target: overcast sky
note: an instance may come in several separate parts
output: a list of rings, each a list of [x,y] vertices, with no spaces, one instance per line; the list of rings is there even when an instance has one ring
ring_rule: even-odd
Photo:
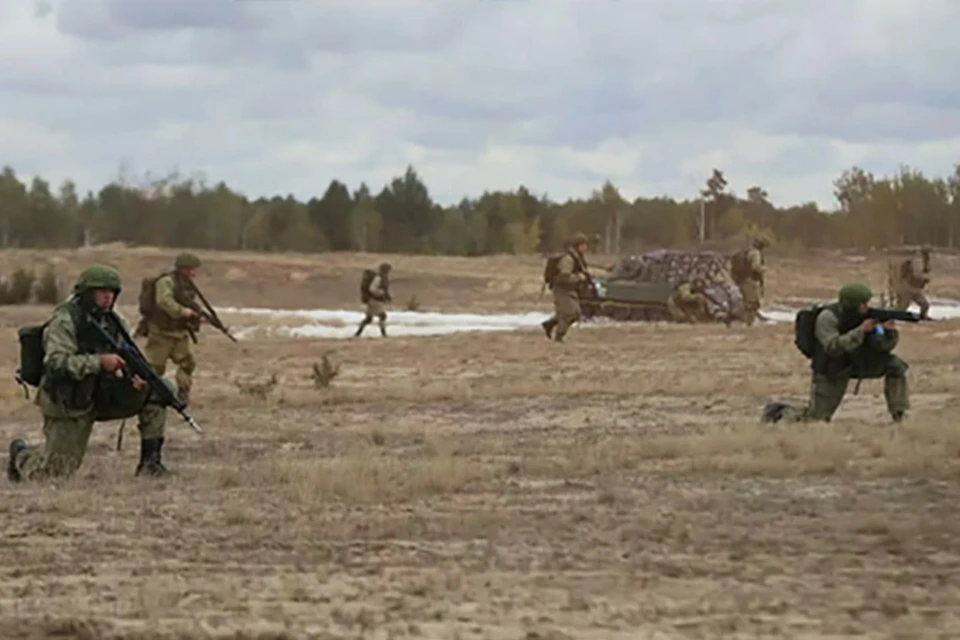
[[[754,183],[764,186],[778,205],[813,200],[833,208],[832,181],[853,163],[889,175],[901,162],[944,177],[960,159],[960,0],[0,0],[0,162],[58,181],[69,176],[83,189],[95,189],[115,177],[124,161],[135,173],[201,170],[251,196],[291,192],[302,198],[320,195],[333,177],[355,188],[365,180],[374,191],[412,162],[438,201],[448,203],[492,189],[524,186],[555,199],[586,195],[610,178],[627,197],[694,194],[714,166],[726,171],[731,188],[742,194]]]

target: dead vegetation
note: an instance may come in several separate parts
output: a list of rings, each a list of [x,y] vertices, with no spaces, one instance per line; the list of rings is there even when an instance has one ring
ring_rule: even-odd
[[[771,396],[804,403],[809,381],[805,363],[792,346],[789,325],[743,327],[654,325],[576,327],[564,345],[547,342],[537,327],[525,332],[337,341],[250,332],[237,346],[212,332],[201,335],[191,411],[206,430],[198,438],[172,414],[167,421],[166,461],[178,476],[160,484],[132,477],[138,447],[113,452],[114,425],[97,426],[82,471],[69,482],[0,488],[5,554],[16,561],[0,563],[0,633],[1,637],[154,638],[404,637],[471,638],[798,637],[948,637],[960,634],[960,553],[956,508],[960,494],[960,425],[956,423],[960,321],[905,327],[899,352],[909,363],[913,408],[906,423],[894,427],[885,414],[881,381],[866,381],[830,425],[760,424],[759,409]],[[393,256],[397,287],[428,284],[435,310],[528,310],[537,306],[539,263],[533,259],[452,259]],[[225,257],[205,259],[213,273],[256,273],[262,284],[234,288],[211,280],[207,297],[224,306],[274,306],[271,300],[311,302],[300,287],[321,276],[350,294],[322,306],[357,309],[353,268],[370,257]],[[796,263],[776,263],[769,287],[784,301],[830,289],[825,270],[850,266],[841,258],[830,264],[818,259],[806,281]],[[0,436],[40,438],[36,409],[10,379],[0,383],[4,414]],[[162,255],[130,250],[99,257],[147,271]],[[8,331],[49,311],[28,306],[0,309]],[[0,352],[9,371],[15,366],[15,341],[7,340]],[[933,275],[948,291],[957,275],[946,268]],[[284,271],[305,274],[281,286],[271,278]],[[237,322],[253,329],[256,317],[236,314]],[[62,267],[88,258],[64,253]]]

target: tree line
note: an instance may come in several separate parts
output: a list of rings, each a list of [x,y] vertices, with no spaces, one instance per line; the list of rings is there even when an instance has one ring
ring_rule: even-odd
[[[581,231],[600,239],[600,249],[615,252],[637,251],[652,247],[689,247],[697,244],[740,241],[761,230],[772,235],[780,247],[813,248],[866,248],[908,243],[955,247],[960,239],[960,163],[945,177],[931,177],[905,166],[892,176],[878,176],[854,166],[833,181],[837,208],[826,212],[811,201],[781,208],[771,204],[767,190],[757,184],[740,195],[729,189],[725,172],[715,168],[698,195],[682,201],[667,197],[641,197],[629,202],[609,180],[586,197],[558,202],[522,186],[513,191],[488,191],[445,208],[434,201],[427,186],[412,165],[374,194],[365,183],[354,189],[334,178],[320,195],[303,202],[288,194],[251,199],[222,182],[210,185],[201,177],[172,173],[161,178],[120,176],[97,191],[81,195],[69,179],[55,188],[40,176],[24,182],[9,165],[0,174],[0,247],[65,248],[115,242],[138,245],[274,252],[354,251],[462,255],[517,254],[554,251],[571,232]]]

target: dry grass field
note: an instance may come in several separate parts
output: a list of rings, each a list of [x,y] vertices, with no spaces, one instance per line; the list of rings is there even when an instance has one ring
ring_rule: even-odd
[[[115,452],[116,422],[98,426],[78,477],[59,485],[2,485],[2,560],[0,564],[0,638],[479,638],[505,639],[960,637],[960,430],[956,390],[960,389],[960,320],[903,327],[900,354],[909,362],[913,409],[905,423],[894,428],[886,417],[880,381],[864,381],[858,396],[849,395],[832,425],[761,425],[758,412],[771,396],[804,401],[809,377],[787,324],[740,327],[639,324],[574,328],[565,344],[549,343],[539,331],[337,340],[256,337],[235,345],[214,331],[202,331],[192,413],[206,430],[198,437],[171,412],[165,460],[177,476],[162,482],[133,478],[138,452],[135,426],[128,423],[123,450]],[[380,256],[265,256],[201,253],[207,264],[199,284],[218,307],[356,308],[359,268],[379,262]],[[397,307],[414,294],[424,310],[492,313],[550,309],[538,298],[541,263],[536,257],[472,259],[392,256]],[[839,283],[858,276],[881,290],[883,257],[826,255],[770,259],[768,305],[797,306],[799,299],[832,297]],[[119,266],[128,284],[120,309],[132,319],[140,277],[168,264],[174,251],[110,248],[75,252],[0,253],[0,268],[53,265],[67,281],[90,261]],[[3,326],[0,435],[4,444],[18,434],[40,439],[37,411],[14,381],[17,326],[43,318],[48,308],[0,308]],[[933,297],[960,299],[960,264],[952,257],[936,255]],[[316,387],[310,370],[326,354],[342,368],[329,387]],[[238,329],[256,322],[255,316],[231,315],[223,319]],[[275,373],[276,387],[258,387]]]

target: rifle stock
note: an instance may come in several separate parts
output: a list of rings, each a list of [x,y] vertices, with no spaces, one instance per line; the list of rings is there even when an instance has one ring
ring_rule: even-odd
[[[105,330],[102,325],[88,315],[88,324],[95,329],[97,336],[110,351],[122,357],[125,363],[123,368],[125,374],[129,377],[136,376],[142,379],[158,397],[162,405],[172,408],[177,411],[188,425],[199,434],[204,433],[193,417],[186,412],[186,404],[182,402],[160,378],[146,359],[124,327],[121,320],[113,310],[106,315],[108,319],[121,335],[123,340],[118,340]]]

